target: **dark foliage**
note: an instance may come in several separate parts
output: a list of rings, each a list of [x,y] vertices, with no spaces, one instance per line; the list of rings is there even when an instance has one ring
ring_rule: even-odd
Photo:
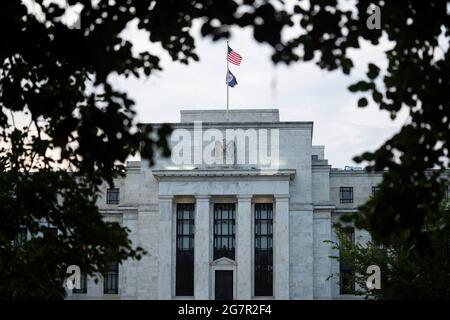
[[[425,226],[428,242],[429,240],[428,252],[425,254],[414,245],[411,245],[409,240],[405,234],[401,233],[391,239],[389,245],[381,245],[373,241],[366,243],[349,243],[338,226],[339,243],[332,243],[333,248],[341,255],[332,257],[351,268],[356,289],[355,293],[369,299],[392,300],[406,299],[419,300],[450,300],[450,229],[449,225],[450,219],[450,205],[443,204],[431,215],[427,215]],[[372,273],[367,267],[375,265],[380,268],[380,288],[369,288],[366,282]],[[339,274],[334,274],[329,280],[333,281],[339,278]]]

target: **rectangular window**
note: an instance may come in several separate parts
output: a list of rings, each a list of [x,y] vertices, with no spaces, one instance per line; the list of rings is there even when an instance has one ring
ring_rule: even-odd
[[[378,193],[379,187],[377,186],[372,186],[372,195],[373,197],[376,193],[377,191]]]
[[[317,155],[312,155],[311,157],[312,161],[316,161],[319,160],[319,156]]]
[[[116,263],[111,263],[108,270],[104,276],[104,294],[118,294],[118,287],[119,265],[116,261]]]
[[[214,260],[218,259],[222,257],[226,257],[235,260],[235,203],[228,204],[224,203],[215,203],[214,206]]]
[[[194,220],[195,208],[194,204],[177,204],[177,215],[176,238],[176,285],[176,296],[194,296]]]
[[[340,261],[340,294],[354,294],[355,290],[354,273],[352,269],[344,263]],[[341,238],[341,247],[345,248],[346,246],[350,245],[354,245],[355,241],[355,237],[354,228],[348,227],[343,229],[343,234],[342,232],[343,241]]]
[[[119,204],[119,188],[108,188],[107,191],[107,196],[106,203],[109,204]]]
[[[255,280],[254,286],[255,290],[255,296],[273,296],[273,204],[255,204]]]
[[[80,294],[86,294],[87,292],[87,274],[85,273],[81,273],[80,282],[80,288],[78,289],[74,288],[73,291],[73,293]]]
[[[20,247],[21,246],[26,242],[27,238],[27,229],[24,227],[19,227],[18,231],[14,240],[13,241],[13,247],[16,248]]]
[[[340,187],[340,203],[353,203],[353,187]]]

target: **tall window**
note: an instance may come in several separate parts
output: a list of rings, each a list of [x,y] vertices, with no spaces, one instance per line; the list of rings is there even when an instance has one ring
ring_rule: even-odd
[[[119,204],[119,188],[108,188],[107,191],[107,196],[106,203],[109,204]]]
[[[273,296],[273,204],[255,204],[255,280],[254,286],[255,290],[255,296]]]
[[[118,283],[119,269],[119,265],[116,261],[116,263],[111,263],[108,270],[104,276],[104,294],[118,294]]]
[[[214,260],[218,259],[222,257],[226,257],[235,260],[235,203],[227,204],[221,204],[214,204]]]
[[[18,231],[14,240],[13,241],[13,247],[16,248],[20,247],[21,246],[26,242],[27,238],[27,229],[24,227],[20,227],[18,230]]]
[[[176,296],[194,296],[194,204],[177,204],[177,226],[176,241],[177,245],[176,250]]]
[[[340,187],[340,203],[353,203],[353,187]]]
[[[80,277],[80,288],[78,289],[74,288],[73,291],[73,293],[82,294],[86,294],[87,292],[87,274],[83,272]]]
[[[353,294],[355,291],[354,273],[351,268],[341,261],[340,264],[340,294]],[[350,227],[342,229],[343,233],[341,235],[341,248],[346,248],[353,245],[355,241],[355,237],[354,228]]]

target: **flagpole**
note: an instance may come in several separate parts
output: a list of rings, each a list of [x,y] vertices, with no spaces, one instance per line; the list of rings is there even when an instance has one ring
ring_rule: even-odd
[[[229,121],[229,117],[228,113],[229,107],[229,86],[228,82],[229,76],[229,69],[228,52],[229,42],[227,41],[226,55],[227,67],[226,79],[227,97],[227,111],[226,113],[227,121]]]

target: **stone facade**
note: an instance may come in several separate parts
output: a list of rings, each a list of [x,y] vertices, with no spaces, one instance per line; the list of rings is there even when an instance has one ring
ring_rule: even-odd
[[[337,276],[329,276],[339,272],[339,263],[329,257],[336,254],[326,240],[337,241],[332,224],[343,214],[355,211],[358,206],[371,196],[372,190],[381,180],[381,174],[371,174],[358,170],[343,170],[333,169],[326,159],[324,146],[312,146],[313,122],[281,122],[277,110],[206,110],[201,111],[181,111],[181,122],[173,125],[174,129],[182,129],[198,139],[193,132],[195,123],[202,120],[202,130],[213,129],[223,133],[228,129],[255,130],[277,130],[278,140],[270,142],[271,152],[278,149],[277,169],[265,173],[260,163],[236,164],[236,157],[233,164],[209,165],[193,161],[193,166],[174,163],[173,159],[158,159],[155,166],[151,167],[144,161],[129,162],[126,177],[115,182],[120,191],[118,204],[106,204],[106,196],[97,200],[105,219],[118,222],[130,230],[130,238],[134,245],[143,247],[148,253],[139,261],[125,261],[119,267],[119,277],[118,294],[103,294],[102,278],[97,284],[88,279],[87,294],[69,294],[70,299],[215,299],[215,270],[228,270],[233,272],[233,299],[254,299],[254,212],[256,203],[272,203],[274,212],[273,223],[273,296],[264,298],[279,299],[330,299],[341,298]],[[176,232],[176,203],[193,203],[195,208],[194,290],[193,296],[179,297],[175,296]],[[213,261],[213,207],[214,203],[236,203],[236,238],[235,259],[222,258]],[[341,203],[340,194],[341,187],[353,187],[353,202]],[[358,242],[368,241],[368,235],[356,229],[355,237]],[[203,146],[192,144],[192,155],[199,148],[203,150],[209,144],[205,140]],[[251,146],[245,149],[246,158],[251,156]],[[261,145],[257,144],[257,154]]]

